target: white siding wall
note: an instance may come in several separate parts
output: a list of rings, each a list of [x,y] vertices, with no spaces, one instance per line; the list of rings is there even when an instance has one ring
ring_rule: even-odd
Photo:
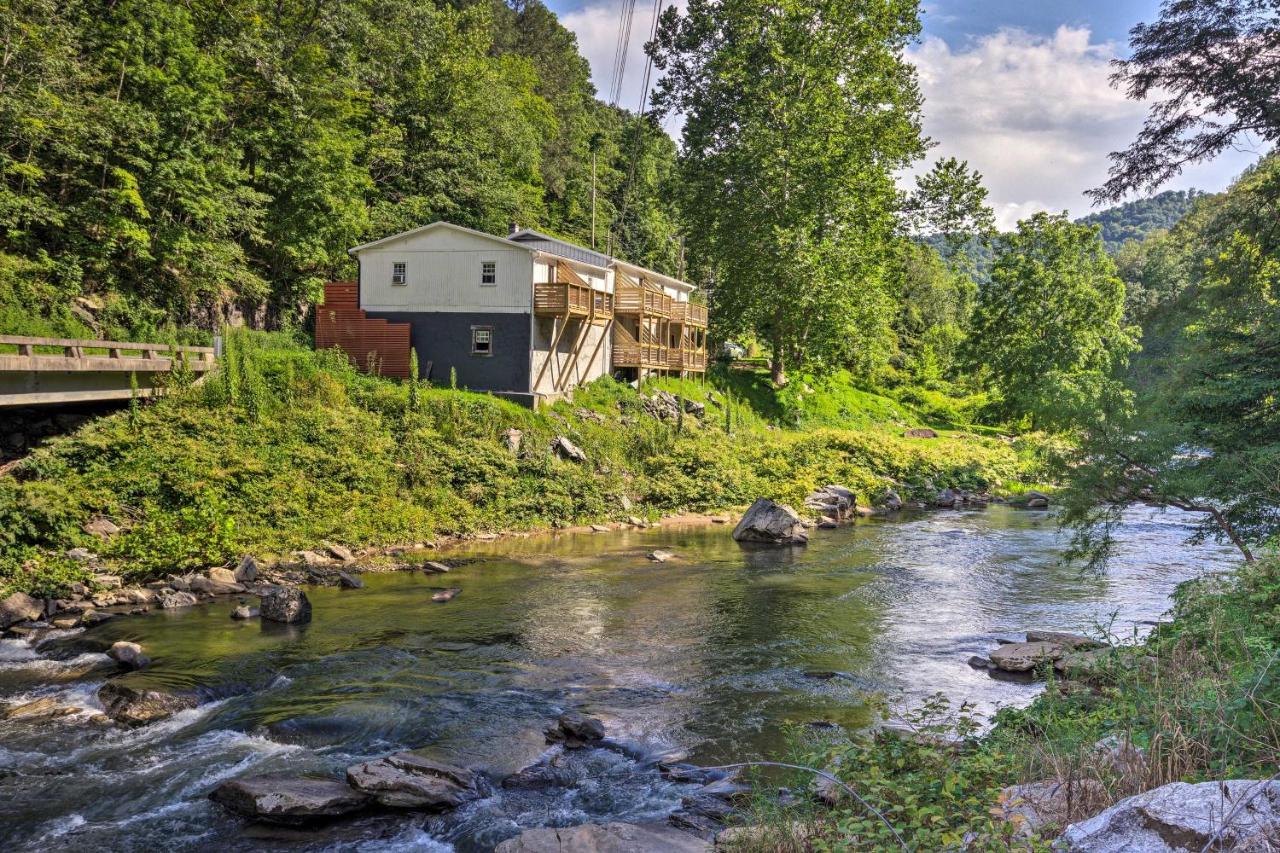
[[[463,311],[530,312],[532,307],[533,258],[529,251],[494,240],[445,227],[438,227],[358,252],[360,268],[360,307],[372,311]],[[495,285],[481,285],[481,263],[494,260],[497,264],[497,280]],[[390,283],[395,262],[405,262],[408,282],[403,286]]]

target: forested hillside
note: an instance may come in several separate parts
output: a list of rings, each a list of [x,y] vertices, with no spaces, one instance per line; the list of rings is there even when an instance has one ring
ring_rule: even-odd
[[[1195,190],[1169,190],[1150,197],[1128,202],[1093,213],[1079,219],[1080,224],[1100,225],[1102,239],[1108,251],[1115,253],[1128,241],[1140,240],[1155,230],[1172,228],[1190,210],[1196,199],[1206,194]]]
[[[593,154],[598,184],[597,241],[616,225],[614,253],[656,268],[675,267],[675,215],[666,185],[675,163],[675,145],[662,131],[598,100],[575,38],[539,0],[432,3],[413,0],[172,2],[160,0],[0,0],[0,331],[38,333],[139,332],[171,325],[210,329],[236,311],[267,325],[294,318],[327,279],[353,271],[344,250],[364,240],[441,218],[499,233],[515,222],[590,243]],[[617,222],[635,152],[634,183],[625,222]]]

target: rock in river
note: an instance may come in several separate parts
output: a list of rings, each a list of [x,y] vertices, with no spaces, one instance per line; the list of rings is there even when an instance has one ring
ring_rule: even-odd
[[[290,776],[282,774],[268,774],[224,782],[210,794],[210,799],[230,810],[246,817],[270,823],[297,825],[330,819],[352,813],[366,806],[369,802],[368,796],[337,780]]]
[[[1034,669],[1043,662],[1056,660],[1062,656],[1064,650],[1059,644],[1047,642],[1028,642],[1026,643],[1013,643],[1002,645],[990,653],[990,660],[994,666],[1007,672],[1026,672]]]
[[[548,742],[563,742],[567,748],[579,748],[587,744],[603,740],[605,733],[605,727],[603,722],[597,718],[575,711],[569,711],[559,716],[555,726],[546,731]]]
[[[704,853],[713,849],[710,843],[688,833],[660,824],[633,824],[612,822],[604,824],[589,824],[567,827],[549,827],[529,829],[499,844],[494,853]]]
[[[781,544],[806,544],[808,538],[799,515],[791,507],[777,503],[767,498],[760,498],[749,508],[733,531],[733,537],[736,541]]]
[[[106,682],[98,691],[97,696],[104,707],[107,715],[117,722],[131,726],[137,726],[165,719],[180,711],[196,707],[197,703],[194,697],[132,687],[118,680]]]
[[[384,806],[402,808],[439,809],[453,808],[478,796],[476,775],[468,770],[432,760],[412,752],[402,752],[347,768],[347,779],[351,786],[375,799]]]
[[[1280,835],[1280,781],[1232,780],[1194,784],[1175,782],[1123,800],[1089,819],[1070,825],[1058,841],[1062,848],[1073,853],[1169,853],[1176,851],[1200,851],[1213,843],[1216,850],[1262,850],[1275,849],[1267,844]]]
[[[107,651],[107,655],[128,669],[137,670],[143,669],[150,665],[151,660],[144,652],[142,646],[136,643],[125,641],[116,641]]]
[[[453,587],[436,592],[432,596],[432,602],[445,603],[451,600],[461,592],[461,588]]]
[[[311,605],[306,595],[301,590],[290,587],[275,587],[262,596],[260,609],[261,619],[289,624],[304,623],[311,621]]]
[[[1039,630],[1028,630],[1026,634],[1027,642],[1044,642],[1053,643],[1075,649],[1096,649],[1105,647],[1107,644],[1099,640],[1082,635],[1064,632]]]

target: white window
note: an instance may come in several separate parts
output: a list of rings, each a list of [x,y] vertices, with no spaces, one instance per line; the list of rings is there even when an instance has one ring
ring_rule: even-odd
[[[492,355],[492,327],[484,326],[472,326],[472,355],[488,356]]]
[[[481,274],[480,281],[481,285],[496,285],[496,270],[497,262],[492,260],[481,261]]]
[[[392,263],[391,285],[407,285],[407,263],[402,261],[397,261]]]

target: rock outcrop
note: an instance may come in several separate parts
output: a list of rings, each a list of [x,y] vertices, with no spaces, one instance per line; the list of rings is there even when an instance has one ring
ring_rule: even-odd
[[[180,711],[196,707],[196,699],[192,696],[173,694],[150,689],[133,687],[119,681],[109,681],[98,690],[97,697],[104,707],[106,714],[114,721],[129,726],[139,726],[165,719]]]
[[[438,810],[453,808],[479,796],[476,775],[468,770],[432,760],[413,752],[402,752],[349,767],[346,774],[348,782],[352,787],[387,807]]]
[[[41,601],[21,592],[15,592],[0,602],[0,630],[6,630],[13,625],[20,622],[38,620],[44,614],[44,605]]]
[[[704,853],[713,849],[711,844],[695,836],[672,827],[656,824],[633,824],[612,822],[603,824],[587,824],[569,827],[551,827],[530,829],[500,843],[494,853]]]
[[[827,485],[810,493],[805,499],[804,504],[806,508],[816,510],[821,515],[834,521],[842,521],[852,516],[856,509],[856,497],[852,491],[842,486],[836,485]]]
[[[329,779],[290,776],[283,774],[267,774],[224,782],[212,791],[210,799],[238,814],[255,820],[286,825],[300,825],[328,820],[355,812],[368,805],[370,797],[337,780]]]
[[[587,457],[584,451],[566,437],[562,436],[558,436],[552,443],[552,449],[554,453],[564,459],[581,463],[587,462]]]
[[[1270,850],[1280,836],[1280,781],[1233,780],[1194,784],[1179,782],[1169,784],[1121,801],[1091,818],[1069,826],[1058,841],[1063,849],[1075,853],[1171,853],[1175,851],[1199,851],[1214,843],[1213,850]]]
[[[778,503],[766,498],[760,498],[749,508],[733,531],[733,539],[742,542],[777,544],[807,544],[808,537],[800,517],[791,507]]]
[[[311,605],[306,595],[301,590],[291,587],[274,587],[261,597],[260,614],[262,619],[289,624],[308,623],[311,619]]]
[[[1012,786],[1003,789],[994,813],[1004,820],[1013,824],[1018,835],[1028,836],[1051,827],[1064,828],[1074,815],[1087,814],[1106,803],[1106,789],[1097,779],[1085,778],[1063,782],[1048,780]]]

